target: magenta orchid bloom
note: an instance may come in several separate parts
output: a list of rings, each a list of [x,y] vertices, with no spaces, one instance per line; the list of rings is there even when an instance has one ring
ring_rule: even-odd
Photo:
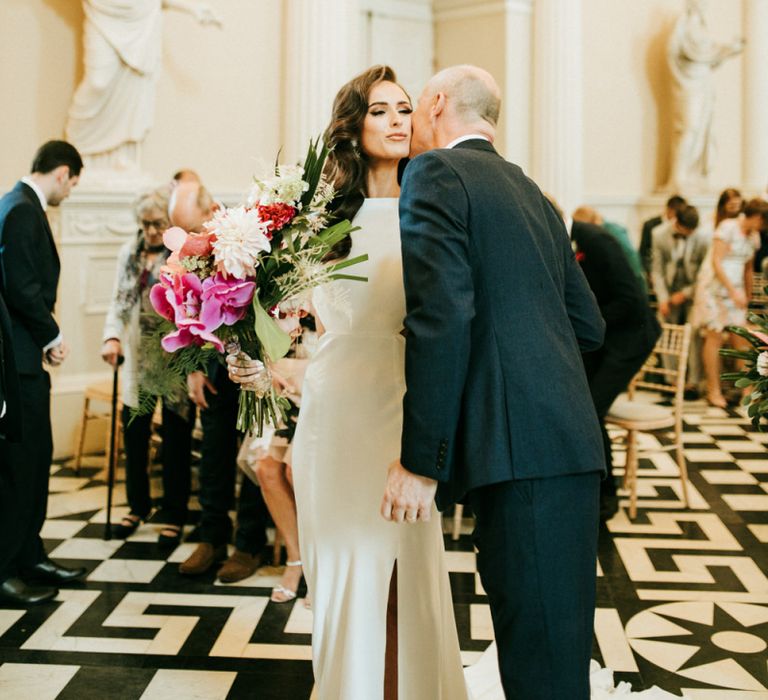
[[[203,346],[206,342],[213,344],[221,353],[225,350],[221,340],[211,332],[219,326],[210,327],[202,317],[204,309],[202,300],[203,284],[194,274],[189,273],[175,276],[162,275],[160,283],[154,285],[150,293],[150,301],[159,315],[175,323],[177,330],[165,336],[161,342],[163,349],[170,353],[192,344]]]
[[[202,309],[200,315],[200,319],[211,332],[223,325],[230,326],[241,320],[245,315],[248,307],[252,302],[256,286],[255,282],[226,277],[219,273],[205,280],[202,285]]]

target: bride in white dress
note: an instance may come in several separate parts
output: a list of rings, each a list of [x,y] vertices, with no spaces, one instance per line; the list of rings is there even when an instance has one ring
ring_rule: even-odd
[[[331,124],[324,137],[334,149],[330,157],[332,177],[343,198],[339,216],[352,214],[360,230],[352,234],[350,257],[368,253],[369,260],[355,268],[355,274],[367,276],[368,283],[339,281],[314,293],[315,312],[324,332],[306,371],[300,417],[294,442],[293,463],[301,550],[314,613],[312,644],[317,695],[320,700],[372,700],[384,697],[389,585],[397,563],[397,684],[399,700],[465,700],[466,696],[439,516],[417,526],[387,523],[378,513],[388,465],[399,456],[404,387],[404,340],[401,333],[405,309],[399,234],[397,164],[409,152],[411,103],[390,68],[374,67],[351,81],[336,96]]]

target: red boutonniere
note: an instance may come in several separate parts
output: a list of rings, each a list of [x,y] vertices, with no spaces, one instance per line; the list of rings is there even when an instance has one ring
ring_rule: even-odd
[[[586,257],[583,251],[577,251],[575,254],[575,258],[577,262],[581,264],[585,259]]]

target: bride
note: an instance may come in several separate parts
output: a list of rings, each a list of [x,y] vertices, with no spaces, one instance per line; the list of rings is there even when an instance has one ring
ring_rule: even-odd
[[[396,662],[386,664],[388,688],[396,689],[399,700],[465,700],[466,694],[439,516],[418,525],[391,524],[379,517],[379,503],[389,464],[399,456],[404,386],[404,340],[401,334],[405,309],[398,220],[398,162],[409,155],[412,105],[391,68],[377,65],[351,80],[337,94],[324,142],[333,149],[328,160],[329,176],[339,195],[338,219],[351,218],[359,229],[340,256],[368,254],[368,261],[356,267],[368,283],[338,281],[314,292],[315,315],[324,332],[305,374],[301,412],[292,450],[301,550],[314,613],[312,647],[317,694],[320,700],[355,700],[384,697],[387,614],[393,574],[396,570]],[[345,310],[336,302],[343,297]]]

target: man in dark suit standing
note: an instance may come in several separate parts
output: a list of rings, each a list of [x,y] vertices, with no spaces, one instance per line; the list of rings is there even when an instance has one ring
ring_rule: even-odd
[[[57,595],[57,586],[82,576],[85,569],[71,569],[52,562],[46,554],[39,534],[46,516],[49,474],[53,448],[50,414],[50,379],[42,363],[58,367],[69,353],[53,315],[60,269],[59,259],[45,209],[60,204],[78,182],[82,161],[76,149],[65,141],[49,141],[35,155],[30,174],[0,199],[0,261],[2,265],[2,291],[8,310],[21,394],[22,435],[19,443],[0,438],[0,468],[8,487],[7,495],[10,511],[2,518],[13,524],[11,529],[4,528],[0,533],[0,604],[30,605],[48,600]],[[30,583],[46,584],[35,588]]]
[[[617,509],[616,485],[612,477],[612,458],[611,443],[603,421],[610,407],[621,392],[625,391],[629,383],[642,366],[653,348],[661,332],[661,328],[648,302],[647,295],[641,282],[634,273],[625,253],[615,239],[604,229],[593,224],[567,219],[566,224],[576,249],[576,256],[595,296],[606,326],[605,342],[600,349],[583,355],[591,393],[602,428],[608,478],[601,483],[601,514],[604,519],[611,517]]]
[[[563,222],[538,188],[518,167],[502,159],[492,146],[500,105],[499,88],[489,74],[472,66],[460,66],[444,70],[429,81],[413,114],[412,160],[403,174],[400,214],[406,301],[406,383],[401,458],[391,466],[381,510],[385,518],[416,523],[429,517],[434,491],[440,509],[458,500],[469,500],[476,517],[475,542],[478,549],[478,569],[491,606],[503,685],[507,698],[588,700],[589,696],[589,660],[592,646],[600,479],[605,470],[602,440],[580,353],[598,349],[603,341],[604,324],[593,295],[574,256]]]

